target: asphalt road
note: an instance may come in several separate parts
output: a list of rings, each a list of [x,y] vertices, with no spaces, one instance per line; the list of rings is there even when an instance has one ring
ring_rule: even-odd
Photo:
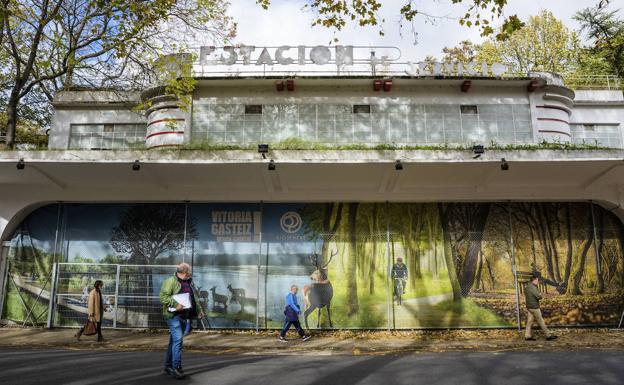
[[[184,354],[184,367],[189,378],[177,380],[161,374],[163,354],[159,352],[119,352],[99,351],[0,349],[0,384],[62,384],[66,385],[89,384],[213,384],[298,385],[369,384],[374,385],[409,384],[507,385],[524,384],[538,385],[579,384],[624,384],[624,351],[465,353],[428,353],[409,355],[377,356],[272,356]]]

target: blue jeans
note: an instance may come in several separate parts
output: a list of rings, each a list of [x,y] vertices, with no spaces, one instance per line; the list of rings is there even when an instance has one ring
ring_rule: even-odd
[[[292,324],[302,338],[305,334],[302,328],[299,320],[293,321],[291,321],[285,320],[285,322],[282,330],[280,334],[281,337],[285,337],[286,333],[290,328]]]
[[[183,319],[178,315],[177,315],[167,321],[170,334],[169,343],[166,354],[165,367],[181,369],[183,337],[185,331],[187,320]]]

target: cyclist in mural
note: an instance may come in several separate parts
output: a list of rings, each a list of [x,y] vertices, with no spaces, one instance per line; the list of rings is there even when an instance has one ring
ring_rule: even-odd
[[[104,341],[101,329],[103,314],[106,309],[101,292],[103,285],[103,281],[97,279],[94,284],[93,290],[89,293],[87,303],[88,315],[88,319],[96,324],[97,337],[97,341],[100,342]],[[79,341],[84,331],[84,326],[74,335]]]
[[[299,315],[301,314],[301,310],[298,304],[297,299],[298,286],[292,284],[290,292],[286,295],[286,304],[284,312],[285,318],[284,325],[281,331],[278,339],[282,342],[286,342],[288,340],[284,337],[292,325],[293,325],[303,341],[306,341],[312,337],[310,335],[306,335],[301,326],[299,319]]]
[[[175,275],[165,280],[161,286],[159,298],[163,308],[163,315],[168,325],[170,334],[169,343],[166,354],[164,372],[177,379],[185,378],[182,366],[182,357],[183,337],[190,319],[196,317],[203,318],[204,314],[199,306],[199,301],[192,287],[191,268],[189,264],[182,263],[177,266]],[[187,298],[188,303],[186,304],[178,302],[179,299],[183,303],[183,298]]]
[[[545,335],[547,340],[553,340],[557,338],[557,336],[552,335],[546,326],[541,313],[539,302],[542,296],[539,290],[539,275],[533,274],[530,281],[526,284],[525,293],[525,298],[527,310],[527,318],[525,334],[525,340],[530,341],[535,341],[536,339],[532,337],[532,325],[533,321],[536,321]]]
[[[403,260],[400,256],[397,260],[397,262],[393,265],[391,273],[391,277],[393,280],[394,293],[394,297],[398,305],[402,305],[402,296],[405,292],[405,288],[407,283],[408,273],[407,266],[403,262]]]

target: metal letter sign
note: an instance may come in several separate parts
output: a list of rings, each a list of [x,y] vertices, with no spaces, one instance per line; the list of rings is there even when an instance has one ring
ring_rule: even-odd
[[[501,63],[494,63],[490,65],[484,62],[473,61],[469,63],[454,62],[450,63],[430,62],[399,62],[401,53],[398,47],[369,47],[348,45],[326,46],[285,45],[273,47],[259,47],[243,45],[222,47],[208,46],[202,46],[199,50],[199,66],[229,66],[240,65],[271,66],[275,65],[286,66],[297,65],[301,66],[314,65],[356,66],[374,68],[378,65],[382,67],[391,64],[405,66],[403,72],[410,76],[484,76],[503,76],[509,69]],[[380,52],[395,52],[391,55],[375,56]],[[354,50],[359,53],[356,58]]]
[[[237,64],[249,65],[253,63],[258,66],[279,64],[282,65],[291,65],[296,62],[299,65],[311,64],[322,65],[328,64],[343,65],[351,65],[354,63],[353,52],[353,46],[336,46],[332,47],[322,46],[316,46],[312,47],[300,45],[296,47],[297,51],[295,60],[293,46],[285,45],[277,47],[259,47],[242,45],[237,47],[231,46],[220,47],[210,46],[204,46],[200,47],[199,59],[199,64],[208,66],[217,65],[222,65],[231,66]],[[256,53],[257,57],[252,60],[252,53]],[[261,54],[257,55],[258,50]],[[334,52],[332,56],[332,48]]]

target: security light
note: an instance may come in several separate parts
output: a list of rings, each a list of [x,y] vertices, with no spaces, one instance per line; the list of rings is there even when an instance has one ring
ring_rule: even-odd
[[[395,170],[399,171],[402,170],[403,170],[403,165],[401,161],[400,160],[396,160],[395,166]]]
[[[505,158],[501,158],[501,162],[500,167],[502,171],[505,171],[509,170],[509,165]]]
[[[132,170],[135,171],[139,171],[141,167],[140,162],[137,158],[137,161],[136,159],[132,166]]]
[[[270,171],[274,171],[276,168],[276,166],[273,159],[271,159],[268,165],[268,170]]]
[[[268,153],[269,149],[269,145],[267,144],[258,144],[258,153],[261,153],[264,160],[265,158],[266,160],[266,155],[264,154]]]
[[[477,159],[478,158],[483,154],[484,154],[484,146],[482,145],[474,145],[472,148],[474,154],[473,159]]]
[[[25,167],[25,163],[23,159],[22,157],[21,160],[20,158],[16,165],[17,170],[23,170]]]

